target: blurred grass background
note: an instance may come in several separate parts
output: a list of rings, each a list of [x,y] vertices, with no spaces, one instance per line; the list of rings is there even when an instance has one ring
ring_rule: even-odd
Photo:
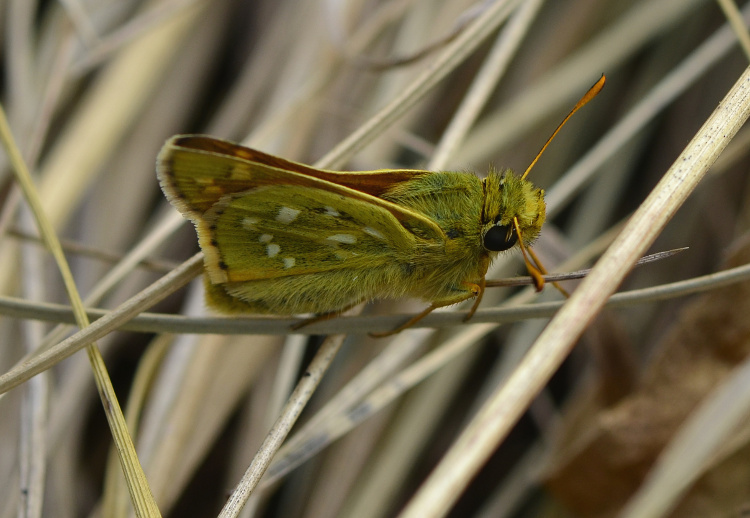
[[[550,218],[535,249],[550,269],[598,243],[639,205],[748,64],[718,3],[696,0],[508,2],[509,20],[451,65],[439,57],[497,2],[411,0],[328,2],[318,0],[92,1],[41,2],[10,0],[3,4],[0,40],[4,106],[15,137],[35,178],[46,212],[64,241],[79,290],[92,306],[114,308],[197,250],[194,231],[166,202],[155,179],[154,159],[165,139],[175,133],[200,132],[241,142],[287,158],[312,164],[340,144],[336,166],[351,170],[404,167],[486,171],[489,164],[523,170],[577,99],[604,71],[608,86],[566,126],[532,172],[531,181],[547,189]],[[625,506],[687,415],[745,359],[750,341],[744,283],[703,295],[606,311],[448,513],[452,516],[615,516]],[[404,506],[482,402],[505,379],[546,322],[533,319],[470,335],[473,326],[408,331],[388,341],[350,335],[276,460],[242,516],[394,516]],[[99,341],[154,496],[163,516],[216,516],[254,455],[320,340],[303,336],[179,335],[115,332]],[[127,516],[132,510],[88,364],[80,352],[6,394],[0,404],[0,516]],[[688,253],[634,271],[622,288],[635,289],[688,279],[748,262],[747,131],[741,132],[653,246],[654,251],[689,246]],[[48,252],[31,237],[37,234],[3,157],[0,175],[0,283],[2,294],[39,302],[69,303]],[[674,505],[672,516],[740,516],[750,508],[747,429],[738,430]],[[53,325],[30,318],[0,317],[0,362],[4,372],[41,345]],[[206,313],[199,281],[155,306],[154,311],[198,316]],[[148,258],[161,261],[119,274],[104,290],[99,285],[118,259],[148,239]],[[400,96],[437,62],[447,76],[409,102]],[[393,101],[403,114],[365,135],[356,131]],[[424,306],[412,301],[384,301],[367,309],[366,314],[416,312]],[[499,261],[489,277],[523,274],[522,262],[515,256]],[[496,290],[482,303],[485,308],[509,298],[512,290]],[[548,288],[539,300],[559,300],[561,295]]]

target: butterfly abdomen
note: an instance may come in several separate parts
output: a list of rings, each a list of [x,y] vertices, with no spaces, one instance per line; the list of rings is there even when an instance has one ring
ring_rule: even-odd
[[[247,312],[289,315],[307,313],[319,313],[336,312],[358,303],[384,298],[396,298],[412,295],[409,289],[411,285],[404,282],[409,275],[403,265],[394,261],[392,264],[374,269],[343,269],[304,275],[298,275],[234,283],[214,284],[209,281],[205,283],[209,304],[226,312]]]

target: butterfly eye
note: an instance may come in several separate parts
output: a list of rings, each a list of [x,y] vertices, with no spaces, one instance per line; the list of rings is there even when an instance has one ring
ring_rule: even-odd
[[[504,251],[510,249],[517,241],[517,235],[513,226],[514,225],[497,225],[490,228],[485,234],[483,238],[483,242],[484,248],[490,251]]]

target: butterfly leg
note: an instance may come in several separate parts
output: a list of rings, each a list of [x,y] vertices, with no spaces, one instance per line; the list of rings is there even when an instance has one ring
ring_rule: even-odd
[[[482,279],[482,286],[471,283],[462,282],[462,287],[466,289],[466,292],[454,297],[434,302],[424,310],[397,327],[389,331],[377,333],[371,331],[370,336],[378,338],[390,336],[398,333],[414,325],[436,309],[458,303],[473,297],[481,297],[484,290],[484,279]],[[473,315],[473,310],[470,314]]]
[[[324,321],[330,320],[339,316],[348,311],[359,304],[359,302],[357,302],[344,307],[339,310],[319,314],[309,318],[305,319],[298,323],[291,326],[291,330],[298,330],[311,324]]]
[[[478,286],[478,292],[475,299],[473,304],[468,313],[463,320],[464,322],[468,322],[474,315],[477,310],[485,292],[486,282],[485,278],[482,278]]]
[[[480,265],[480,280],[478,285],[476,285],[477,291],[475,300],[471,308],[466,316],[462,321],[467,322],[473,317],[481,302],[486,288],[486,274],[490,264],[489,256],[485,256]]]

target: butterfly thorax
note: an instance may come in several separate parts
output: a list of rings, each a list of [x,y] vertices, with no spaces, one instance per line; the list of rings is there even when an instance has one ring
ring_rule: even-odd
[[[481,232],[482,228],[480,216],[483,194],[482,182],[475,174],[463,172],[431,172],[398,184],[384,194],[384,198],[425,216],[435,222],[443,232],[445,238],[439,241],[432,239],[417,242],[408,255],[399,259],[413,267],[413,274],[420,277],[420,289],[425,297],[431,297],[462,281],[476,282],[483,273],[480,269],[488,252],[481,245]]]

